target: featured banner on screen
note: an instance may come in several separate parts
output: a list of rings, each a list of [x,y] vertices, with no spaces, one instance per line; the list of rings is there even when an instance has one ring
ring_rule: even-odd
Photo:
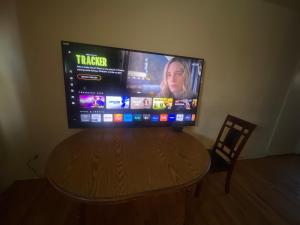
[[[172,107],[173,102],[173,98],[153,98],[153,109],[156,110],[163,110],[168,109],[169,111]]]
[[[129,97],[125,96],[106,96],[106,109],[129,109]]]
[[[95,108],[100,109],[105,107],[105,96],[99,95],[79,95],[79,98],[80,108],[87,109],[91,109]]]
[[[150,97],[131,97],[130,102],[131,100],[130,104],[130,108],[133,109],[151,109],[152,105],[152,98]]]
[[[153,97],[162,97],[179,99],[190,98],[197,98],[200,84],[202,65],[202,61],[198,59],[176,56],[141,52],[130,52],[128,60],[127,87],[132,95],[137,94],[141,94]]]

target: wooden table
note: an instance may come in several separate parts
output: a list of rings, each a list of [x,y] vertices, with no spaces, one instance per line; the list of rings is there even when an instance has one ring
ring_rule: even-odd
[[[105,128],[101,129],[91,129],[82,131],[68,138],[59,144],[53,151],[48,160],[46,171],[46,175],[51,184],[57,189],[70,197],[86,202],[109,203],[116,203],[133,199],[147,195],[149,195],[172,191],[186,190],[191,191],[194,186],[204,177],[208,170],[210,165],[210,159],[208,154],[201,143],[189,134],[182,132],[175,132],[168,128]]]

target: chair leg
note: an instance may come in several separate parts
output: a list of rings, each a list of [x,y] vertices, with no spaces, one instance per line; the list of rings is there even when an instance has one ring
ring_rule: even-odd
[[[231,170],[229,170],[226,176],[225,187],[225,192],[227,195],[230,191],[230,186],[232,174],[233,171]]]
[[[80,215],[81,213],[80,218],[80,224],[84,225],[85,223],[86,225],[86,207],[85,203],[80,203]]]
[[[194,197],[198,198],[201,190],[202,188],[203,180],[201,180],[201,181],[197,183],[194,195]]]
[[[184,221],[184,225],[189,225],[194,224],[193,221],[193,216],[194,216],[192,212],[192,204],[195,191],[195,187],[193,185],[185,190],[185,208]]]

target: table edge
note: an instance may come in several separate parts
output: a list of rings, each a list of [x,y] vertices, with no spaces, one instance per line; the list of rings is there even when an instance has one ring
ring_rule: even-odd
[[[209,156],[208,164],[206,169],[203,173],[203,174],[194,179],[189,182],[182,184],[164,188],[151,190],[142,192],[134,193],[136,194],[123,195],[116,197],[94,198],[90,198],[72,193],[64,189],[59,186],[47,175],[46,176],[47,179],[54,188],[63,194],[73,199],[81,202],[98,203],[102,203],[111,204],[130,201],[138,198],[145,197],[153,195],[157,195],[167,193],[179,191],[190,187],[197,184],[199,182],[206,176],[209,170],[211,164],[211,160]]]

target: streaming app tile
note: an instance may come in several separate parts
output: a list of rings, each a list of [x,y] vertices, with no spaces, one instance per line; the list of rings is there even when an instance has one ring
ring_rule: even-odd
[[[90,122],[90,114],[80,114],[81,122]]]
[[[150,97],[131,97],[130,102],[130,108],[133,109],[151,109],[152,105],[152,98]]]
[[[129,97],[125,96],[106,96],[106,108],[109,109],[128,109],[129,107]]]
[[[151,115],[149,114],[143,114],[143,120],[145,121],[149,121],[151,119]]]
[[[158,110],[171,109],[172,107],[173,102],[173,98],[153,98],[153,109]]]
[[[136,121],[142,121],[142,114],[133,114],[133,120]]]
[[[132,122],[133,121],[133,117],[132,114],[124,114],[124,119],[123,117],[124,121],[125,122]]]
[[[101,122],[101,114],[91,114],[91,122]]]
[[[198,100],[197,99],[193,99],[192,102],[192,108],[195,109],[197,108],[197,102]]]
[[[105,104],[105,96],[97,95],[79,95],[79,98],[80,108],[88,109],[97,108],[104,108]]]
[[[160,120],[161,122],[165,122],[168,121],[168,114],[160,114]]]
[[[192,115],[190,114],[185,114],[184,117],[184,121],[191,121],[192,119]]]
[[[106,122],[113,122],[113,114],[103,114],[103,121]]]
[[[196,115],[194,114],[192,114],[192,121],[195,121]]]
[[[174,105],[174,110],[187,110],[196,109],[197,107],[197,99],[177,99],[179,100],[175,100]]]
[[[168,122],[169,120],[171,122],[176,120],[176,114],[169,114],[168,118]]]
[[[180,100],[175,100],[174,105],[174,110],[190,110],[191,108],[192,103],[192,99],[178,99]]]
[[[160,116],[155,114],[151,116],[151,121],[154,122],[158,122],[160,117],[158,117]]]
[[[116,123],[120,122],[123,122],[123,114],[114,114],[114,122],[118,122]]]
[[[183,121],[184,119],[184,114],[176,114],[176,121]]]

